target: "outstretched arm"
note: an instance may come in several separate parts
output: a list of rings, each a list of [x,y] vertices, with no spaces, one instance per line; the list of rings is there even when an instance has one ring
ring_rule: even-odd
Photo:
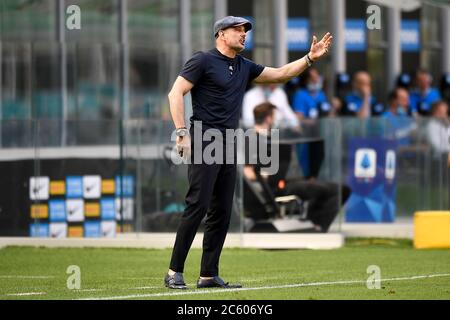
[[[282,83],[286,82],[302,73],[309,65],[307,61],[307,55],[313,62],[319,59],[327,53],[332,43],[332,36],[328,31],[324,36],[318,43],[316,36],[313,36],[313,39],[310,50],[308,54],[302,58],[287,64],[279,68],[265,67],[263,71],[254,81],[256,83]]]

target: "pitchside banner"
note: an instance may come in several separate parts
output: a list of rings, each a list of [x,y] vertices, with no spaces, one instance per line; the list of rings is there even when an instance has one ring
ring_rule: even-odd
[[[411,52],[420,52],[420,24],[418,20],[401,20],[401,33],[400,37],[401,43],[401,47],[402,51]]]
[[[304,18],[289,18],[288,21],[288,29],[287,33],[288,51],[307,51],[310,49],[311,41],[310,31],[309,20]]]
[[[290,17],[287,21],[287,43],[289,51],[306,51],[310,48],[312,37],[309,18]],[[346,19],[345,24],[345,46],[347,51],[352,52],[364,52],[368,49],[367,38],[367,28],[365,19]],[[420,51],[420,24],[418,20],[406,19],[401,21],[401,31],[400,38],[402,51],[411,52],[416,52]],[[247,34],[245,50],[253,50],[253,32],[250,30]],[[251,17],[247,16],[246,19],[255,25],[256,21]],[[316,34],[319,38],[321,36]]]
[[[358,52],[363,52],[367,50],[367,39],[366,24],[365,20],[361,19],[347,19],[345,22],[345,46],[347,51]]]
[[[35,174],[35,161],[30,159],[7,161],[0,161],[0,221],[0,236],[22,236],[59,238],[76,237],[96,238],[101,237],[115,237],[117,232],[131,231],[134,224],[135,177],[131,174],[120,175],[119,161],[115,159],[82,159],[63,158],[59,159],[40,159],[39,164],[39,175]]]
[[[346,50],[350,52],[365,52],[367,49],[367,33],[366,20],[362,19],[347,19],[345,22],[345,42]],[[409,52],[416,52],[420,51],[420,24],[418,20],[401,20],[401,31],[400,38],[402,51]]]
[[[368,139],[354,138],[349,141],[348,183],[352,190],[352,193],[346,205],[346,222],[391,222],[395,221],[396,199],[396,151],[397,145],[395,141],[383,139]]]
[[[287,22],[287,43],[289,51],[305,51],[309,50],[311,43],[312,37],[311,39],[310,30],[309,19],[303,18],[289,18]],[[248,50],[253,50],[253,33],[254,32],[250,31],[247,33],[245,49]],[[253,17],[244,17],[253,24],[255,23]]]

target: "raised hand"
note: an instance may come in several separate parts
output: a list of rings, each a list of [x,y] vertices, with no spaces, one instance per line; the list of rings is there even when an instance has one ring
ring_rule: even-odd
[[[332,42],[332,38],[333,38],[329,32],[328,31],[318,43],[317,38],[318,37],[314,36],[313,35],[313,40],[311,46],[309,54],[309,56],[313,61],[317,60],[326,54],[329,50],[331,46]]]

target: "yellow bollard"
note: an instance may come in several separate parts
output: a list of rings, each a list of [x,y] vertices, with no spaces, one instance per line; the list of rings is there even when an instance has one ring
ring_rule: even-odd
[[[414,214],[414,247],[418,249],[431,248],[450,248],[450,211],[421,211]]]

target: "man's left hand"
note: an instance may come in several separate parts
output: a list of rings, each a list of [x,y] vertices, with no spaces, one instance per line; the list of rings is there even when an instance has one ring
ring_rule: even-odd
[[[326,54],[327,54],[330,49],[332,42],[332,38],[333,38],[329,32],[328,31],[318,43],[317,38],[318,37],[314,36],[313,35],[313,40],[311,46],[309,54],[309,57],[314,61],[318,60],[320,58]]]

